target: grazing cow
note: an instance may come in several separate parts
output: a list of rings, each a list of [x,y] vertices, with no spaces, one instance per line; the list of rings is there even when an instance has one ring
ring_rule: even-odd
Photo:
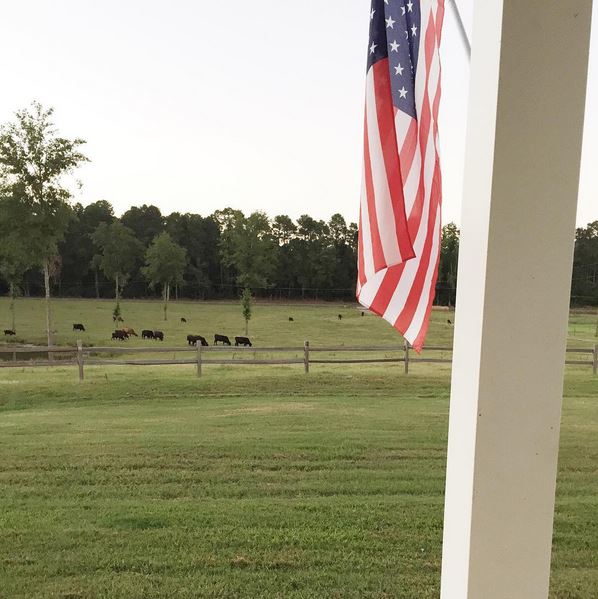
[[[16,335],[16,334],[15,330],[9,329],[5,329],[4,331],[4,335],[7,336],[12,336]]]
[[[202,336],[200,335],[187,335],[187,340],[189,345],[197,345],[198,341],[202,346],[208,346],[207,340]]]
[[[123,327],[123,329],[122,330],[126,332],[129,336],[138,336],[134,329],[127,327]]]
[[[124,330],[115,330],[112,334],[112,340],[119,340],[123,341],[128,339],[129,337],[128,333]]]
[[[247,347],[252,347],[252,344],[249,338],[241,336],[236,336],[235,339],[235,346],[239,346],[241,345]]]
[[[290,317],[288,318],[289,322],[293,322],[294,320],[294,318],[292,317]]]
[[[220,342],[224,345],[231,345],[231,343],[228,337],[224,335],[216,334],[214,336],[214,345],[217,345],[219,341]]]
[[[186,318],[182,317],[181,316],[180,322],[183,323],[187,323],[187,322]]]
[[[342,320],[342,314],[338,314],[338,320]]]
[[[447,324],[452,325],[452,323],[450,319],[447,319]]]
[[[153,338],[156,340],[164,341],[164,333],[161,331],[153,331]]]
[[[85,332],[85,328],[83,324],[79,323],[75,323],[74,325],[73,323],[73,331],[81,331]]]
[[[142,330],[142,339],[154,339],[154,332],[151,330]]]

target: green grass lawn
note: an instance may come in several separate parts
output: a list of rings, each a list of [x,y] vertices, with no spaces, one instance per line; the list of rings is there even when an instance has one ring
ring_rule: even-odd
[[[343,597],[437,598],[439,590],[443,499],[450,368],[420,363],[405,377],[401,365],[352,367],[316,366],[307,377],[299,367],[209,366],[198,380],[192,367],[88,367],[85,382],[78,384],[74,367],[0,369],[0,598],[12,598]],[[598,379],[586,368],[567,368],[556,510],[551,598],[596,598],[598,585]],[[318,344],[398,342],[388,325],[351,307],[257,306],[252,328],[254,338],[262,345],[272,344],[283,334],[291,346],[307,338]],[[165,329],[169,337],[208,330],[238,335],[243,325],[237,305],[177,304]],[[56,318],[62,343],[72,340],[66,324],[82,320],[90,329],[88,343],[104,343],[103,334],[111,329],[110,303],[56,301]],[[23,319],[18,331],[28,341],[43,341],[43,315],[39,301],[27,300],[19,306]],[[146,301],[126,304],[127,325],[151,328],[150,315],[159,315],[160,306]],[[430,342],[448,344],[452,332],[446,312],[434,312]],[[182,314],[190,321],[187,329],[178,321]]]
[[[308,304],[288,305],[256,303],[249,329],[250,336],[256,345],[303,345],[304,339],[319,345],[402,343],[395,330],[381,319],[368,313],[364,318],[355,304],[312,305]],[[159,329],[165,332],[165,344],[172,346],[185,345],[187,334],[201,334],[211,342],[215,333],[225,334],[232,338],[237,335],[244,335],[245,326],[239,302],[171,302],[168,322],[163,320],[162,303],[155,301],[143,301],[125,300],[121,305],[125,325],[134,328],[139,335],[142,329]],[[57,344],[73,344],[80,338],[85,344],[121,346],[122,342],[109,340],[115,327],[112,318],[113,301],[79,300],[58,299],[52,302]],[[9,341],[46,344],[44,303],[39,299],[18,299],[17,305],[16,337]],[[430,335],[436,342],[451,343],[453,330],[447,319],[453,320],[452,312],[441,310],[433,313]],[[10,327],[8,298],[0,298],[0,319],[3,328]],[[73,323],[83,323],[87,329],[85,333],[71,331]],[[149,344],[138,337],[125,342],[131,346]],[[188,323],[181,323],[181,317],[185,317]],[[339,313],[343,318],[339,322]]]
[[[302,345],[305,339],[316,345],[387,344],[402,344],[400,337],[382,318],[366,313],[364,318],[356,304],[296,304],[292,305],[256,303],[249,329],[250,336],[256,345]],[[244,335],[244,323],[239,302],[171,302],[168,322],[163,320],[162,304],[157,301],[126,300],[121,303],[125,325],[133,328],[139,333],[144,329],[159,329],[165,332],[165,344],[172,346],[185,345],[187,334],[202,334],[211,342],[215,332],[230,336]],[[122,342],[109,340],[115,327],[112,318],[113,300],[54,299],[52,304],[55,339],[58,344],[75,344],[78,338],[88,345],[110,345],[121,346]],[[45,344],[45,313],[42,299],[17,299],[17,337],[0,339],[9,342]],[[588,347],[597,342],[598,314],[573,312],[570,317],[569,330],[569,345],[573,347]],[[435,309],[432,313],[428,339],[428,345],[452,345],[453,326],[446,321],[454,322],[454,312],[444,309]],[[9,298],[0,298],[0,324],[2,329],[10,327]],[[133,337],[125,343],[132,346],[148,345],[148,341]],[[71,331],[73,323],[83,323],[87,329],[85,333]],[[181,317],[187,318],[187,323],[181,323]],[[540,341],[542,331],[538,331]]]

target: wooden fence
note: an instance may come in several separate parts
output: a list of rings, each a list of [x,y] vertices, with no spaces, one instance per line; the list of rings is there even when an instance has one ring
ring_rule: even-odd
[[[29,367],[52,367],[70,365],[77,366],[80,381],[84,379],[84,366],[89,365],[133,365],[142,366],[165,365],[195,365],[197,376],[201,376],[204,365],[281,365],[302,364],[306,375],[310,370],[310,366],[316,364],[355,364],[404,363],[404,373],[408,375],[411,363],[451,363],[453,359],[444,357],[444,352],[452,353],[452,347],[426,346],[425,351],[442,352],[440,357],[424,357],[412,354],[409,344],[398,346],[349,346],[323,347],[313,346],[306,340],[303,346],[291,347],[258,347],[244,348],[224,346],[146,347],[84,347],[79,340],[76,347],[68,346],[11,346],[0,347],[0,368]],[[565,360],[567,365],[592,366],[594,376],[598,371],[598,343],[592,348],[568,348],[566,353],[591,355],[591,359],[579,359]],[[169,359],[148,358],[116,359],[112,356],[131,354],[165,354],[170,352],[174,357]],[[350,356],[346,358],[330,357],[316,357],[320,355],[338,353],[364,354],[373,353],[384,353],[386,357],[358,357]],[[271,358],[259,359],[255,356],[260,353],[275,354],[293,353],[297,356],[290,358]],[[19,359],[19,355],[47,355],[47,359]],[[222,353],[246,355],[253,355],[249,358],[218,357]],[[177,358],[176,354],[194,354],[189,358]],[[3,358],[7,354],[12,354],[12,360]],[[110,354],[110,358],[99,358],[103,354]],[[62,359],[53,359],[61,355]]]

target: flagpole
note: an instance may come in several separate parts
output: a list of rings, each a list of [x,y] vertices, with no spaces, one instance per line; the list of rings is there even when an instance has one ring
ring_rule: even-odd
[[[471,45],[457,4],[456,0],[450,0],[453,7],[456,18],[464,47],[469,58],[471,58]]]

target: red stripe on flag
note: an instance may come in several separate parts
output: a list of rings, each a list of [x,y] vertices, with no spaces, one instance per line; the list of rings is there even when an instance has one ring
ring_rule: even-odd
[[[428,267],[430,262],[433,243],[434,228],[438,203],[440,199],[440,193],[436,192],[437,186],[433,185],[436,174],[437,157],[435,148],[434,157],[435,162],[431,182],[430,180],[428,221],[419,225],[427,227],[424,246],[419,261],[417,273],[412,285],[405,305],[395,323],[395,327],[403,332],[409,328],[419,304],[425,286]],[[434,20],[430,18],[426,32],[425,47],[427,71],[426,76],[426,84],[423,102],[424,112],[428,126],[426,132],[428,138],[430,131],[431,118],[428,92],[430,68],[435,46],[435,31]],[[426,171],[425,154],[422,163],[422,174]]]
[[[400,157],[401,169],[403,177],[403,182],[405,182],[411,169],[417,148],[417,138],[418,140],[417,132],[418,128],[416,119],[412,119],[400,152]]]
[[[379,133],[394,217],[394,225],[402,261],[415,257],[407,225],[407,218],[405,210],[405,203],[394,119],[394,107],[392,103],[389,63],[388,59],[378,61],[373,67],[374,91]]]
[[[378,219],[376,215],[375,196],[369,147],[369,137],[366,117],[364,132],[365,175],[365,191],[367,200],[368,212],[368,219],[370,226],[370,236],[371,240],[374,265],[374,269],[376,272],[386,266],[386,263],[380,236]]]
[[[441,241],[442,229],[440,226],[438,232],[432,233],[438,236],[438,251],[436,255],[429,295],[427,299],[427,305],[421,329],[420,330],[412,345],[418,352],[422,349],[429,325],[429,320],[435,294],[438,275],[438,269],[440,257],[440,247]],[[441,188],[440,180],[441,172],[437,161],[435,170],[433,188],[432,194],[438,198],[437,207],[440,208]]]
[[[399,316],[395,322],[395,327],[399,330],[404,332],[409,328],[420,301],[425,284],[433,243],[433,237],[439,198],[437,193],[435,197],[431,197],[428,217],[426,237],[419,263],[417,272],[404,307]]]
[[[440,249],[441,174],[438,157],[438,114],[440,98],[440,72],[438,52],[444,15],[444,0],[431,0],[421,15],[420,29],[424,36],[420,38],[419,63],[416,70],[416,90],[415,105],[417,117],[411,122],[407,121],[408,115],[395,113],[390,86],[391,78],[388,59],[375,62],[368,77],[370,97],[372,93],[376,103],[377,131],[372,130],[376,125],[370,120],[370,135],[379,134],[386,177],[390,194],[393,218],[385,215],[385,221],[378,219],[376,233],[370,225],[372,239],[360,237],[358,265],[359,269],[359,295],[372,311],[384,317],[409,339],[417,351],[421,349],[427,331],[435,290]],[[398,265],[387,268],[382,277],[367,278],[371,273],[364,273],[364,249],[374,250],[373,239],[381,243],[381,232],[385,241],[396,234],[398,242],[408,238],[412,250],[417,251],[417,256]],[[379,203],[382,198],[372,197],[372,167],[377,178],[383,165],[370,163],[369,141],[366,136],[366,163],[370,168],[370,189],[365,197],[369,204],[362,204],[362,209],[371,210],[371,200]],[[383,207],[388,207],[385,187]],[[380,158],[376,137],[376,161]],[[403,258],[403,247],[399,245],[399,251]],[[404,214],[396,214],[399,207]],[[401,226],[408,234],[401,234]],[[393,133],[392,140],[388,136],[389,131]],[[410,213],[405,214],[407,205]]]
[[[362,211],[360,207],[359,216],[359,222],[358,245],[358,275],[359,287],[363,286],[366,282],[364,256],[363,238],[362,219]]]

